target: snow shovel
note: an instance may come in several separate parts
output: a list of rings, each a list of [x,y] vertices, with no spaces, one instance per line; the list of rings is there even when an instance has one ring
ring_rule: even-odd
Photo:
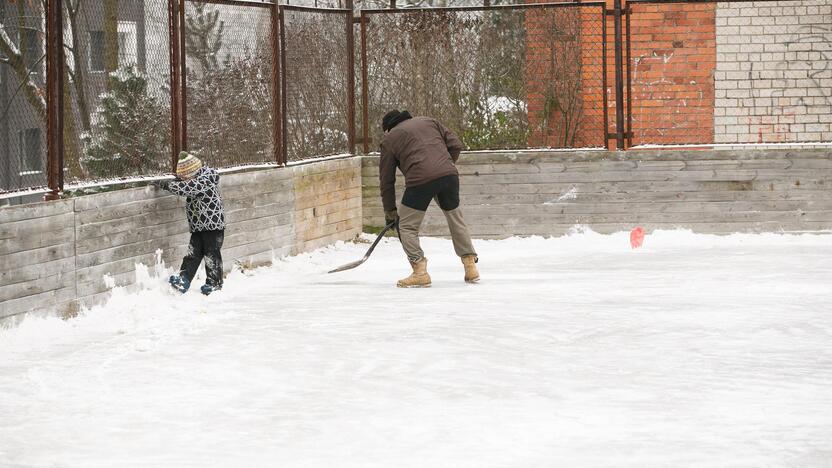
[[[339,267],[328,272],[329,273],[334,273],[352,269],[357,267],[364,263],[370,256],[373,251],[377,245],[381,240],[385,233],[395,226],[397,225],[395,220],[387,224],[378,235],[377,237],[365,254],[362,259],[343,265]]]

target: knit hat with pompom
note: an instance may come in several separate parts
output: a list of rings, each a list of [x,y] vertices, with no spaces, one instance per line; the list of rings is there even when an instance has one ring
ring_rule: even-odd
[[[194,156],[184,151],[182,151],[178,160],[176,170],[176,175],[181,179],[189,179],[194,177],[203,166],[202,161]]]

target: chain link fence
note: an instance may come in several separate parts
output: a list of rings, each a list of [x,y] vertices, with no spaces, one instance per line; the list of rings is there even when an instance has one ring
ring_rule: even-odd
[[[350,110],[349,75],[353,74],[347,28],[351,28],[352,13],[348,10],[316,10],[288,7],[283,8],[282,33],[284,47],[285,131],[285,147],[287,162],[349,152]]]
[[[205,2],[185,1],[184,35],[186,64],[186,124],[187,147],[212,166],[218,167],[271,162],[275,161],[274,122],[274,63],[275,57],[271,5],[234,5]]]
[[[358,0],[348,12],[346,0],[303,0],[305,7],[247,0],[121,0],[117,2],[63,0],[59,16],[45,11],[47,1],[0,1],[0,193],[46,186],[55,194],[63,187],[46,156],[49,150],[63,156],[64,181],[77,183],[170,173],[175,151],[187,147],[216,167],[295,161],[353,151],[353,143],[367,151],[377,150],[382,134],[379,120],[392,107],[438,118],[458,134],[469,149],[602,148],[624,138],[629,146],[674,145],[815,144],[832,142],[832,7],[827,0],[743,1],[630,0],[618,17],[601,2],[525,4],[471,7],[469,0]],[[61,18],[64,59],[58,72],[47,71],[45,23]],[[46,120],[52,115],[64,133],[47,138]],[[63,109],[47,103],[47,95],[63,97]],[[623,18],[623,38],[613,34],[615,19]],[[620,93],[614,79],[618,71],[625,78]],[[614,59],[616,50],[625,57],[619,70]],[[47,87],[61,78],[62,86]]]
[[[414,115],[435,116],[455,132],[469,149],[511,149],[535,147],[600,147],[604,145],[603,66],[603,6],[596,2],[579,5],[533,5],[487,8],[398,10],[368,10],[362,12],[362,35],[366,40],[362,74],[367,76],[363,99],[366,103],[365,122],[369,149],[377,148],[383,135],[380,124],[382,116],[392,108],[407,109]]]
[[[47,109],[43,91],[46,79],[45,50],[45,13],[41,2],[15,2],[1,1],[0,6],[0,73],[0,192],[35,187],[42,187],[47,185],[46,164],[46,129],[45,122]]]
[[[66,181],[70,183],[166,173],[170,167],[171,119],[169,36],[167,0],[146,0],[142,2],[95,2],[87,0],[65,1],[63,11],[65,64],[64,69],[64,161],[66,169]]]

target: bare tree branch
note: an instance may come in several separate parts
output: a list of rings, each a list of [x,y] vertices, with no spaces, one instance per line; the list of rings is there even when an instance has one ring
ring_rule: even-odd
[[[20,86],[23,90],[27,101],[38,114],[45,122],[46,116],[46,102],[43,90],[32,81],[31,74],[31,70],[26,66],[25,59],[19,46],[12,40],[8,34],[4,23],[0,23],[0,51],[6,58],[6,63],[13,69],[21,83]]]

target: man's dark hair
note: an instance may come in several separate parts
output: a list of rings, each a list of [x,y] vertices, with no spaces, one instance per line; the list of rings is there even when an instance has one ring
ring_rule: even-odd
[[[400,111],[394,109],[388,112],[383,118],[382,123],[382,127],[384,131],[388,131],[392,129],[397,125],[402,122],[411,118],[412,118],[411,114],[406,110],[400,112]]]

